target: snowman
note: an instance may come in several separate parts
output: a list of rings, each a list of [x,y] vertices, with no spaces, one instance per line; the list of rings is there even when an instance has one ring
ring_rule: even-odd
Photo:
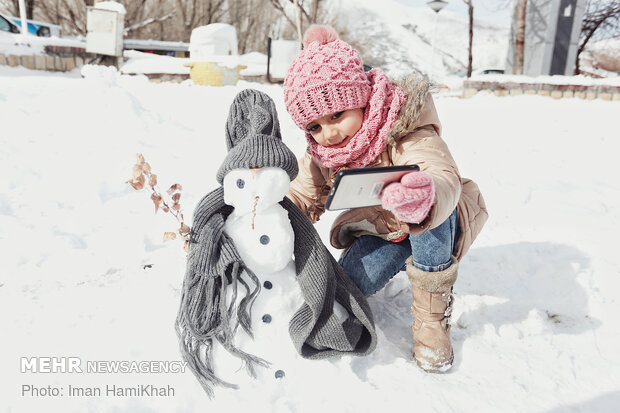
[[[229,152],[217,173],[217,180],[222,186],[203,197],[195,210],[180,308],[176,323],[181,353],[207,394],[213,396],[213,385],[237,387],[231,383],[254,386],[277,380],[285,381],[287,370],[300,356],[307,359],[324,359],[344,354],[367,355],[377,346],[373,320],[366,298],[349,279],[322,242],[309,219],[285,196],[298,171],[295,155],[282,142],[274,103],[266,94],[248,88],[236,96],[231,106],[226,126],[226,141]]]
[[[253,338],[246,334],[240,334],[236,344],[255,354],[259,354],[271,363],[267,369],[261,369],[258,373],[259,383],[271,378],[285,378],[287,367],[298,356],[288,337],[288,324],[295,311],[303,304],[303,298],[297,282],[293,258],[294,246],[294,232],[286,210],[279,204],[288,192],[290,184],[290,177],[282,168],[266,167],[253,169],[234,169],[225,176],[223,182],[224,202],[235,208],[226,220],[224,231],[232,240],[244,263],[257,276],[262,292],[257,297],[253,306],[252,325],[256,326]],[[236,383],[247,382],[247,376],[236,374],[243,371],[237,360],[221,364],[231,370],[224,377],[231,376]],[[339,302],[333,301],[333,312],[342,324],[348,317],[348,312]],[[214,349],[214,358],[222,360],[229,356],[217,345]],[[233,294],[229,291],[228,298]]]

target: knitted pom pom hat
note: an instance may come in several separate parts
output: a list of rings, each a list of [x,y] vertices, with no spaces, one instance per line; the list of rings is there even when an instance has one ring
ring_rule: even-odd
[[[324,25],[311,25],[304,35],[304,49],[298,54],[289,68],[284,83],[284,96],[287,109],[297,125],[304,130],[309,123],[328,114],[350,109],[363,108],[367,105],[371,91],[371,84],[364,71],[362,61],[357,51],[347,43],[338,39],[338,35],[332,27]]]
[[[230,170],[240,168],[278,167],[286,171],[292,181],[298,173],[298,164],[295,155],[282,141],[279,123],[275,105],[269,96],[259,91],[251,89],[245,89],[236,96],[231,105],[225,131],[226,144],[229,151],[218,171],[216,177],[218,183],[222,184],[224,177]]]

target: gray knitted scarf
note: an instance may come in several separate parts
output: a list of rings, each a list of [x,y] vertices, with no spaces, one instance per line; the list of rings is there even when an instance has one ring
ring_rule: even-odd
[[[251,312],[253,303],[260,290],[260,281],[242,261],[232,241],[224,231],[224,223],[234,208],[224,203],[223,187],[219,187],[202,198],[194,212],[185,277],[183,282],[181,302],[175,325],[182,355],[209,397],[213,397],[213,385],[237,388],[234,384],[223,381],[216,376],[211,350],[215,339],[228,351],[245,361],[246,369],[251,376],[256,377],[255,366],[268,366],[267,361],[233,346],[234,338],[239,326],[252,337]],[[377,344],[372,314],[366,299],[326,248],[311,222],[293,202],[286,198],[279,204],[287,211],[294,233],[294,257],[297,281],[304,302],[289,321],[289,333],[297,352],[304,358],[319,359],[348,354],[361,356],[371,353]],[[227,139],[229,154],[218,172],[218,180],[220,184],[227,171],[233,168],[275,166],[286,170],[293,180],[298,166],[289,159],[295,156],[281,141],[275,106],[267,95],[249,88],[237,95],[231,107],[227,127]],[[348,311],[348,318],[343,322],[332,312],[335,300]],[[232,289],[232,297],[227,301],[227,289]],[[243,127],[235,127],[234,123],[242,123]],[[245,270],[248,280],[241,276]],[[230,131],[244,131],[241,135]],[[242,145],[243,151],[234,151]]]

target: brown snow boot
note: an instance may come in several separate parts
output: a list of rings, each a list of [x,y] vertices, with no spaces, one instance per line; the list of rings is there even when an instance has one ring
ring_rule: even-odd
[[[454,357],[450,337],[450,324],[449,320],[452,309],[452,287],[456,281],[458,269],[458,261],[453,256],[451,266],[442,271],[434,272],[426,272],[414,266],[409,257],[406,270],[412,285],[413,297],[413,303],[412,307],[414,318],[414,322],[412,327],[414,342],[414,358],[419,367],[428,372],[444,372],[450,369]]]

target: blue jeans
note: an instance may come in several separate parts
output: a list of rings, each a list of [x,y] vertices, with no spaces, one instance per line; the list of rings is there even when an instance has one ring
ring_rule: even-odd
[[[384,287],[396,274],[404,269],[407,258],[411,256],[414,266],[428,272],[442,271],[450,266],[452,254],[458,234],[457,212],[456,208],[447,220],[437,227],[419,235],[410,234],[408,238],[398,242],[387,241],[379,237],[366,235],[356,239],[349,249],[340,257],[339,262],[349,276],[359,288],[365,296],[370,296]]]

